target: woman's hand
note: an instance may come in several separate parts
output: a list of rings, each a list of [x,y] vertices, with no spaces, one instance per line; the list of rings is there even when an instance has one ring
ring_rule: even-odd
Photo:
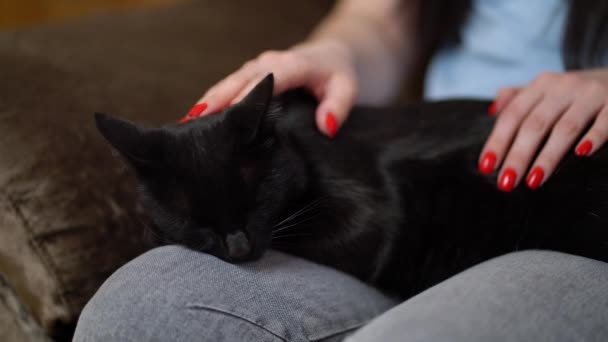
[[[511,191],[523,178],[527,170],[526,183],[529,188],[535,189],[542,185],[550,176],[566,153],[576,144],[574,151],[576,155],[582,157],[591,155],[606,142],[608,135],[608,69],[597,69],[590,71],[559,73],[543,73],[526,86],[518,88],[504,88],[499,91],[495,101],[489,110],[490,114],[500,113],[496,123],[482,151],[479,161],[479,170],[485,174],[490,174],[498,165],[502,165],[498,174],[498,186],[500,190]],[[575,141],[590,124],[592,124],[579,141]]]
[[[274,73],[275,82],[274,91],[275,95],[290,89],[301,87],[306,88],[317,97],[319,103],[316,113],[316,122],[319,130],[332,138],[346,118],[357,96],[358,86],[353,64],[353,59],[347,46],[336,40],[318,40],[301,44],[284,51],[269,51],[262,53],[259,57],[244,64],[241,68],[224,79],[208,90],[192,109],[186,118],[218,112],[238,102],[264,77],[270,72]]]
[[[187,121],[198,116],[220,111],[242,99],[263,77],[272,71],[275,81],[274,95],[302,86],[318,98],[319,104],[315,114],[319,130],[332,138],[346,119],[356,99],[367,104],[382,104],[398,93],[400,77],[412,67],[415,54],[409,53],[415,44],[415,20],[410,19],[415,15],[418,1],[408,0],[338,0],[331,11],[312,32],[308,40],[288,50],[264,52],[257,58],[244,64],[241,68],[208,90],[183,120]]]

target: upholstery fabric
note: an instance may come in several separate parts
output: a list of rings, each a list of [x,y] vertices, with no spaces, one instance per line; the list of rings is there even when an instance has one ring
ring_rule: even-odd
[[[136,206],[133,177],[121,160],[111,151],[94,128],[92,113],[97,111],[110,113],[150,125],[155,125],[179,119],[208,87],[247,60],[264,50],[284,48],[303,38],[331,5],[331,1],[297,1],[263,0],[252,2],[212,0],[200,0],[173,7],[97,16],[61,24],[0,33],[0,273],[26,309],[49,335],[57,335],[74,323],[82,307],[99,286],[116,268],[147,249],[143,236],[141,209]]]

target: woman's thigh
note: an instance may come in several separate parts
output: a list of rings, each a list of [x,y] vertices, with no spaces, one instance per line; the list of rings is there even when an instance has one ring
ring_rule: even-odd
[[[553,252],[528,251],[509,254],[478,265],[410,299],[377,318],[350,338],[349,342],[390,341],[563,341],[608,341],[608,264],[594,260]]]
[[[119,269],[105,282],[84,309],[77,326],[75,341],[281,341],[332,341],[341,339],[396,303],[376,290],[345,274],[301,259],[270,251],[258,263],[230,264],[208,255],[191,251],[177,246],[166,246],[149,251]]]

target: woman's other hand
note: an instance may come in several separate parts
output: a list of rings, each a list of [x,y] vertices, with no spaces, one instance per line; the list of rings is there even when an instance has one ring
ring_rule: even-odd
[[[517,88],[504,88],[499,91],[495,101],[488,111],[492,115],[498,113],[498,118],[479,158],[479,170],[485,174],[489,174],[501,164],[498,176],[498,188],[504,191],[510,191],[524,179],[529,188],[536,189],[550,177],[565,154],[573,147],[576,155],[582,157],[591,155],[606,142],[608,135],[608,69],[597,69],[588,71],[557,73],[543,73],[526,86]],[[590,125],[589,130],[583,132]]]

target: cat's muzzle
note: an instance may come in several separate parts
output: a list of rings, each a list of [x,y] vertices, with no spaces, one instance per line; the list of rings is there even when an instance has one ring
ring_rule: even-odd
[[[252,247],[250,241],[244,232],[240,231],[239,232],[228,234],[225,239],[226,244],[229,258],[233,261],[242,261],[250,259],[250,255],[252,251]]]

